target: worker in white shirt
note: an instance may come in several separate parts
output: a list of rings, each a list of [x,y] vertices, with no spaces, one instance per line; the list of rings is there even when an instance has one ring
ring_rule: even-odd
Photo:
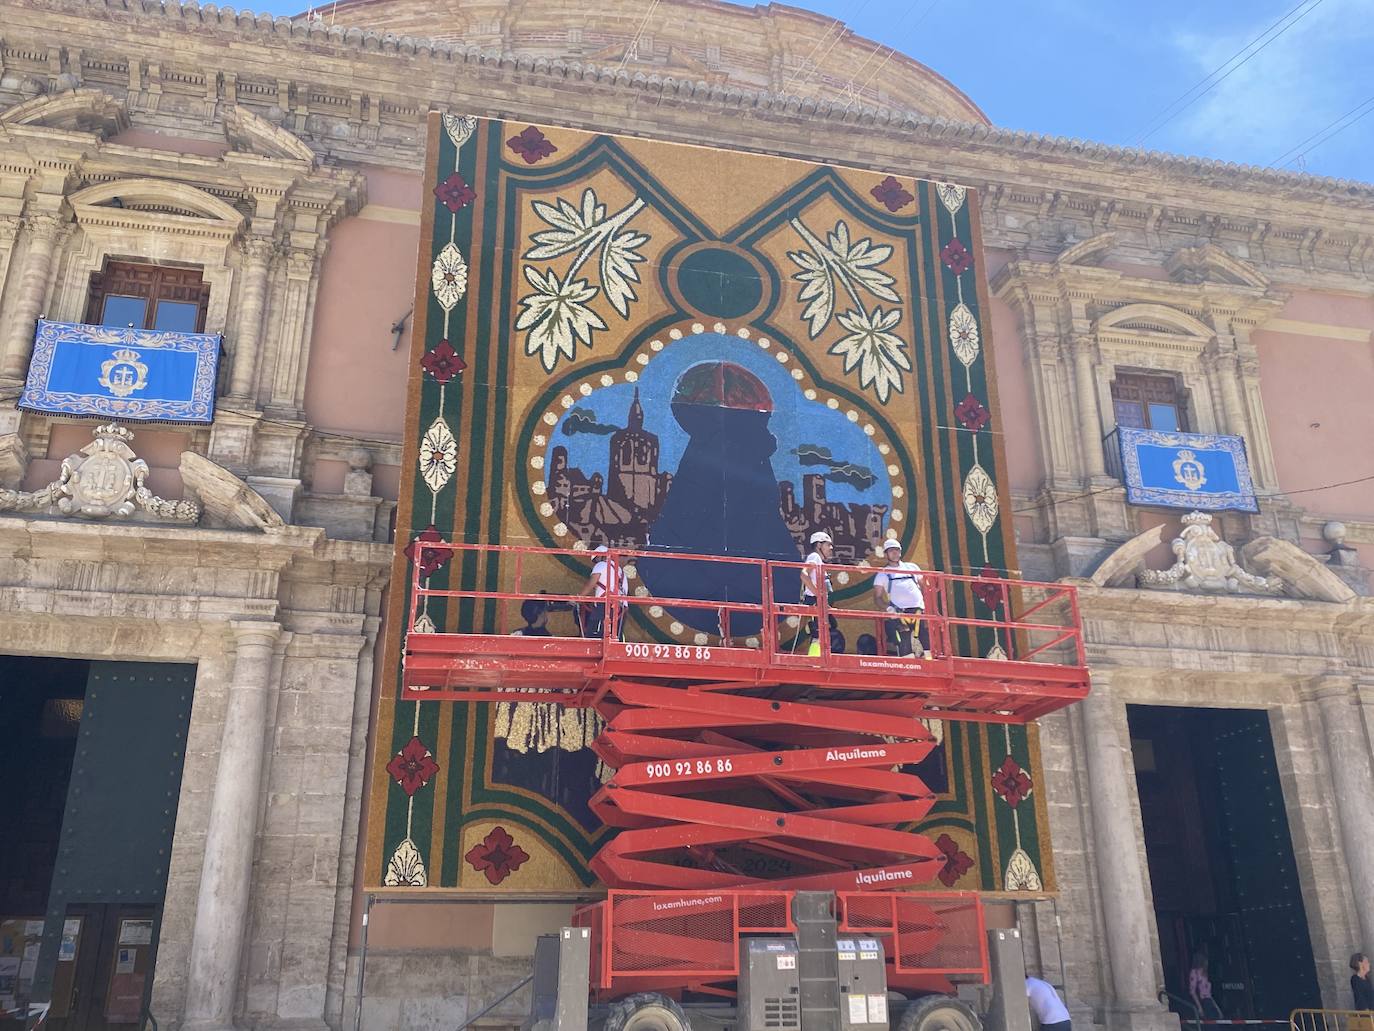
[[[902,560],[901,542],[893,538],[885,541],[877,550],[887,564],[874,576],[874,590],[878,605],[893,613],[899,614],[899,618],[887,621],[887,633],[889,644],[898,656],[909,657],[913,655],[913,635],[925,658],[931,658],[928,629],[921,617],[925,611],[925,602],[922,590],[922,570],[916,563]]]
[[[822,595],[828,600],[832,592],[832,583],[829,573],[825,571],[825,564],[831,560],[834,548],[833,539],[826,531],[814,531],[809,538],[812,549],[806,558],[801,578],[803,604],[816,606],[818,597]],[[808,654],[819,655],[820,649],[818,617],[812,616],[807,623],[807,633],[812,641]],[[829,628],[832,632],[839,629],[834,616],[830,615],[828,619]]]
[[[587,582],[581,591],[581,595],[602,599],[615,588],[614,592],[624,597],[628,592],[628,581],[623,567],[618,560],[612,562],[607,555],[608,548],[604,544],[596,547],[595,553],[605,556],[593,565]],[[601,637],[608,606],[605,602],[580,605],[583,636],[591,638]],[[622,601],[618,608],[612,610],[611,636],[618,639],[623,630],[623,616],[627,603]],[[615,574],[611,573],[614,564]]]
[[[1029,1009],[1043,1031],[1071,1031],[1071,1021],[1069,1012],[1053,987],[1048,983],[1040,979],[1026,976],[1026,986]]]

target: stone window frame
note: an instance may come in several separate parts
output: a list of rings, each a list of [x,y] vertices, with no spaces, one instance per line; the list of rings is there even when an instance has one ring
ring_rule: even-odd
[[[209,289],[204,325],[206,334],[225,333],[229,322],[230,302],[237,271],[236,245],[247,218],[224,201],[192,185],[181,182],[124,177],[84,188],[66,198],[74,214],[75,244],[64,247],[48,314],[55,321],[82,322],[85,317],[92,275],[102,270],[108,260],[148,261],[198,266]],[[117,197],[125,207],[111,206]]]
[[[1111,385],[1117,370],[1172,377],[1186,402],[1190,431],[1202,433],[1235,433],[1245,436],[1244,427],[1227,427],[1219,398],[1215,370],[1208,367],[1207,356],[1216,338],[1216,332],[1200,320],[1179,309],[1152,303],[1132,303],[1117,307],[1093,321],[1093,336],[1100,359],[1097,364],[1096,387],[1104,437],[1116,429]]]

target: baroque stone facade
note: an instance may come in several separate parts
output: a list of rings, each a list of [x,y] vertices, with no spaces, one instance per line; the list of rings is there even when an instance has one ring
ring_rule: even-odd
[[[462,928],[424,940],[376,927],[362,994],[354,875],[377,632],[399,463],[407,312],[413,295],[424,115],[434,108],[886,168],[978,188],[993,294],[993,329],[1023,574],[1079,582],[1095,688],[1087,703],[1042,721],[1042,740],[1063,930],[1025,914],[1032,956],[1050,970],[1063,956],[1074,1019],[1115,1027],[1169,1025],[1154,993],[1162,975],[1125,714],[1127,704],[1232,706],[1268,713],[1325,1002],[1346,1004],[1344,956],[1374,946],[1374,812],[1368,804],[1374,711],[1373,494],[1367,481],[1374,316],[1374,187],[1000,130],[940,76],[898,55],[871,81],[848,73],[874,46],[803,11],[668,0],[641,30],[631,6],[593,33],[581,12],[549,1],[460,5],[445,14],[407,0],[355,0],[289,20],[191,2],[0,0],[0,616],[5,652],[199,663],[152,1007],[163,1026],[443,1027],[498,995],[534,929],[563,918],[559,907],[528,906],[493,919],[492,904],[470,902]],[[82,321],[92,274],[110,257],[199,267],[208,288],[205,330],[224,333],[226,360],[213,427],[135,427],[123,455],[140,482],[107,512],[62,509],[63,464],[77,464],[95,426],[17,410],[37,317]],[[1130,508],[1103,447],[1122,370],[1171,377],[1194,430],[1244,435],[1262,500],[1260,514],[1215,517],[1205,549],[1163,514]],[[457,996],[445,971],[467,973]]]

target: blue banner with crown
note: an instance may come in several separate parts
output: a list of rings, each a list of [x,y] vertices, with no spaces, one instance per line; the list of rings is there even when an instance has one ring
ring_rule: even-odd
[[[1232,511],[1259,512],[1243,437],[1201,434],[1118,427],[1123,477],[1127,503],[1204,511]]]
[[[18,406],[29,411],[120,420],[189,423],[212,423],[221,339],[218,335],[73,324],[39,320],[27,381]]]

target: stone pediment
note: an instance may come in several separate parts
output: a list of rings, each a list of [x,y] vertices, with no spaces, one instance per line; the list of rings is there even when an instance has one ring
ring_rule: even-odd
[[[1252,287],[1263,290],[1268,288],[1270,280],[1250,264],[1229,254],[1214,244],[1182,248],[1169,257],[1164,266],[1173,281],[1193,285],[1210,282],[1228,286]]]
[[[1145,556],[1163,541],[1163,526],[1154,526],[1123,543],[1102,562],[1089,581],[1100,587],[1138,587],[1145,590],[1164,590],[1188,593],[1275,596],[1340,603],[1352,601],[1357,594],[1322,562],[1290,542],[1267,536],[1257,538],[1243,547],[1238,557],[1230,544],[1220,539],[1212,528],[1212,516],[1195,511],[1184,517],[1184,530],[1171,544],[1177,561],[1166,570],[1145,569]]]
[[[256,529],[268,532],[279,530],[286,525],[281,516],[249,485],[221,466],[202,456],[189,451],[182,454],[179,468],[186,491],[197,498],[204,511],[203,522],[206,526],[234,529]]]
[[[36,97],[0,112],[0,123],[13,126],[29,126],[81,132],[92,132],[106,139],[128,127],[128,117],[122,104],[107,93],[94,89],[79,89],[73,91]]]
[[[316,160],[314,152],[301,140],[286,130],[270,122],[242,106],[234,106],[226,111],[224,118],[225,137],[234,152],[250,154],[262,157],[304,162],[312,168]]]

